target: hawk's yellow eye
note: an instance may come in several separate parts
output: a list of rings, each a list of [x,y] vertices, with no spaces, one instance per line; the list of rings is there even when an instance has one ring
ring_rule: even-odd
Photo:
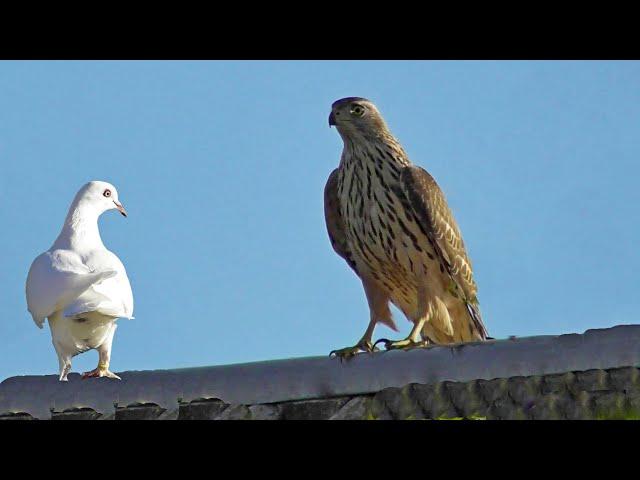
[[[359,105],[353,105],[351,108],[350,113],[353,115],[361,117],[364,114],[365,110],[363,106]]]

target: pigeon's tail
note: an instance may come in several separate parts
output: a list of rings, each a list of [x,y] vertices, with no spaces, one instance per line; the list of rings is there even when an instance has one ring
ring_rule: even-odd
[[[89,313],[95,313],[107,317],[118,318],[133,319],[135,318],[123,310],[122,306],[115,305],[109,302],[88,302],[77,302],[71,305],[64,313],[64,318],[77,319]]]

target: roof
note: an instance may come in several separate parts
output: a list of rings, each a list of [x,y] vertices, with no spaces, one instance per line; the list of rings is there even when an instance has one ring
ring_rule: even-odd
[[[326,357],[312,357],[185,369],[118,372],[123,381],[104,379],[81,380],[79,374],[69,374],[69,382],[59,382],[56,375],[11,377],[0,383],[0,415],[24,412],[36,418],[49,419],[52,412],[75,411],[90,411],[107,416],[126,406],[152,405],[160,411],[176,411],[181,404],[203,402],[250,406],[303,401],[345,403],[359,396],[375,394],[390,388],[406,388],[407,384],[433,385],[443,382],[465,382],[558,374],[573,372],[640,366],[640,325],[622,325],[605,329],[588,330],[583,334],[549,335],[424,348],[405,351],[392,351],[358,355],[349,361]]]

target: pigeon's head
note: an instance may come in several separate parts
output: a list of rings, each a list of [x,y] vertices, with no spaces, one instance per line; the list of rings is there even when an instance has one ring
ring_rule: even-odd
[[[91,181],[84,185],[78,193],[74,202],[75,204],[82,203],[88,204],[95,208],[98,215],[112,209],[117,209],[122,215],[126,217],[127,213],[125,209],[118,199],[118,193],[115,187],[109,183],[101,181]]]
[[[382,116],[374,104],[369,100],[359,97],[348,97],[338,100],[333,103],[329,119],[329,126],[336,126],[342,137],[346,136],[352,138],[356,136],[374,136],[382,132],[387,132],[387,127]]]

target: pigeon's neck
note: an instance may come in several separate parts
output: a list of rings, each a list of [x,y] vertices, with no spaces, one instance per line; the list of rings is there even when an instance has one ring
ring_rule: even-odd
[[[95,207],[86,202],[80,202],[71,206],[66,218],[61,232],[55,242],[53,247],[58,248],[69,249],[77,251],[89,250],[93,250],[97,248],[105,248],[99,233],[98,223],[98,219],[101,213],[96,210]]]

